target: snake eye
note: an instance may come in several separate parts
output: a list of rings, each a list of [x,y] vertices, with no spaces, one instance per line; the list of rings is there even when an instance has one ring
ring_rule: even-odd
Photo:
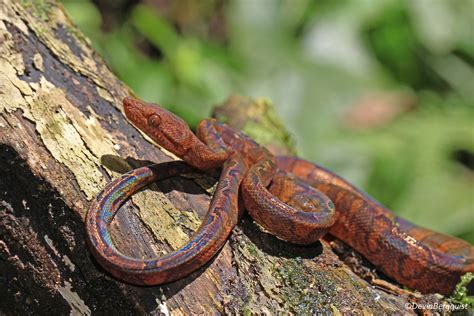
[[[154,114],[148,118],[148,123],[150,126],[151,127],[158,127],[160,125],[161,121],[160,115]]]

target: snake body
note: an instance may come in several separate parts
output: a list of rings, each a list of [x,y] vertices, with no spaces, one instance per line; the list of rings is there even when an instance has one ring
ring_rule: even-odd
[[[392,212],[342,178],[316,164],[294,157],[274,157],[265,147],[261,146],[246,135],[212,119],[201,121],[194,135],[183,120],[160,107],[131,98],[124,98],[125,114],[133,124],[159,144],[184,160],[188,165],[167,166],[157,165],[137,169],[109,183],[90,206],[86,221],[88,240],[95,258],[114,276],[132,283],[150,285],[171,282],[191,273],[209,261],[223,245],[242,213],[238,198],[240,193],[245,207],[256,222],[280,239],[299,244],[311,244],[328,232],[356,249],[385,274],[404,285],[424,293],[437,292],[443,294],[450,294],[465,272],[474,272],[474,246],[462,240],[419,227],[395,216]],[[140,188],[154,181],[174,175],[190,166],[203,170],[222,168],[218,186],[211,201],[208,213],[201,226],[186,245],[162,257],[150,260],[135,259],[124,255],[115,248],[110,238],[108,227],[116,212],[126,199]]]

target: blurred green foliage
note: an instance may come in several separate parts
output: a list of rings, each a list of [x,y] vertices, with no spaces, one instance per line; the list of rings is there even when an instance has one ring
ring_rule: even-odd
[[[474,126],[474,29],[472,17],[474,2],[469,0],[450,1],[432,0],[406,1],[393,0],[325,1],[297,0],[274,1],[218,0],[194,1],[94,1],[63,0],[64,6],[116,74],[143,99],[159,103],[186,119],[191,125],[208,116],[212,106],[223,101],[232,93],[270,98],[290,130],[295,135],[301,156],[325,165],[352,181],[404,217],[424,226],[463,237],[474,243]],[[168,3],[165,14],[157,7],[156,3]]]

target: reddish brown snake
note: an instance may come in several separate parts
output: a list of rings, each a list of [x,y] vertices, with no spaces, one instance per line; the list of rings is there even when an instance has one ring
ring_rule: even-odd
[[[327,232],[342,240],[358,251],[384,273],[404,285],[424,293],[433,292],[450,294],[465,272],[474,272],[474,248],[471,244],[456,238],[419,227],[397,217],[393,213],[337,175],[313,163],[294,157],[275,157],[267,150],[242,133],[212,119],[201,121],[195,136],[185,122],[171,113],[157,106],[131,98],[124,98],[124,111],[132,123],[163,147],[172,152],[193,167],[204,170],[222,167],[222,173],[208,213],[201,226],[185,246],[160,258],[146,260],[131,258],[120,253],[111,242],[108,226],[116,212],[126,199],[140,188],[154,181],[174,175],[188,168],[184,163],[151,166],[137,169],[111,182],[96,198],[90,206],[86,222],[89,243],[96,259],[114,276],[136,284],[153,285],[173,281],[191,273],[209,261],[223,245],[242,213],[238,203],[238,196],[241,192],[245,207],[256,222],[281,239],[300,244],[312,244]]]

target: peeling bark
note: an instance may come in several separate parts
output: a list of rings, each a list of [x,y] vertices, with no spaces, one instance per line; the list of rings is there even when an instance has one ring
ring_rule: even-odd
[[[335,313],[414,313],[405,309],[405,303],[417,299],[439,302],[438,296],[422,296],[406,291],[398,295],[371,285],[348,267],[331,249],[337,242],[322,241],[312,246],[300,247],[283,242],[264,232],[247,216],[242,219],[221,251],[208,265],[184,279],[164,286],[136,287],[115,280],[94,261],[85,244],[84,218],[91,198],[111,179],[128,170],[150,162],[164,162],[175,158],[164,150],[158,149],[126,121],[121,106],[121,98],[132,93],[110,71],[70,21],[57,3],[48,1],[22,1],[0,0],[0,298],[0,314],[72,313],[89,314],[98,312],[135,314],[246,313],[312,313],[316,311]],[[217,176],[188,174],[163,181],[136,195],[120,211],[113,223],[112,238],[122,251],[132,256],[150,258],[179,247],[199,225],[207,210]],[[215,112],[222,119],[233,117],[229,124],[242,128],[279,153],[293,151],[288,135],[266,101],[233,97]],[[357,264],[368,272],[367,263]],[[344,248],[342,253],[351,252]]]

